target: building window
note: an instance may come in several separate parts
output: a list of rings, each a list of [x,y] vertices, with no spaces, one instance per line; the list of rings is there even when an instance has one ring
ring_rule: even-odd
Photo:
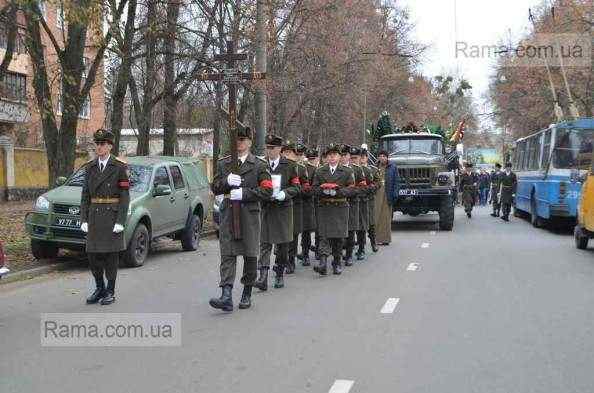
[[[16,36],[14,51],[15,54],[21,54],[25,53],[25,49],[23,39],[19,31]],[[0,28],[0,48],[3,49],[7,49],[8,43],[8,36],[6,31],[4,28]]]
[[[26,101],[27,97],[26,82],[26,77],[25,75],[9,72],[7,72],[2,80],[4,87],[2,94],[6,98],[18,101]]]

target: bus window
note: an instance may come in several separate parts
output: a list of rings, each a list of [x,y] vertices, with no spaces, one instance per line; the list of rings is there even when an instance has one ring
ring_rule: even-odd
[[[534,137],[533,138],[533,154],[531,163],[530,168],[531,166],[531,170],[539,170],[540,168],[541,154],[541,140],[542,134],[539,134]]]
[[[581,169],[589,169],[590,167],[594,142],[594,130],[590,129],[558,129],[557,131],[553,156],[553,164],[555,168],[564,169],[580,168]]]
[[[517,161],[518,170],[523,170],[524,168],[523,162],[524,162],[526,143],[527,142],[523,141],[518,144],[518,163]]]
[[[550,152],[551,138],[552,130],[548,129],[544,134],[543,153],[542,162],[542,166],[543,170],[547,170],[550,160]]]

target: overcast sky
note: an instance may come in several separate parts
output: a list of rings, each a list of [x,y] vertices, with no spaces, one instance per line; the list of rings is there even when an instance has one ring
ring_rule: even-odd
[[[468,43],[468,53],[471,45],[497,45],[503,40],[508,41],[511,33],[512,40],[516,41],[522,35],[528,31],[528,9],[536,7],[542,0],[397,0],[396,3],[407,7],[410,12],[411,20],[415,25],[415,38],[431,46],[426,54],[421,71],[425,76],[434,76],[444,72],[457,70],[468,79],[472,86],[478,105],[481,96],[487,89],[494,59],[456,57],[456,41]],[[478,111],[490,110],[481,106],[477,107]]]

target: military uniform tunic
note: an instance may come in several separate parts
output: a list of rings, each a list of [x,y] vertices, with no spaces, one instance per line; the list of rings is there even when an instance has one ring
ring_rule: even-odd
[[[367,168],[363,166],[357,166],[361,174],[361,180],[358,185],[359,193],[359,231],[367,231],[369,228],[369,209],[368,202],[369,198],[370,188],[371,179],[370,174]]]
[[[517,178],[515,173],[511,172],[509,175],[504,172],[500,173],[500,191],[501,189],[500,201],[503,206],[505,204],[510,205],[513,203],[513,196],[516,192],[517,184]]]
[[[318,198],[317,218],[318,226],[318,233],[321,238],[345,238],[348,236],[349,224],[349,204],[348,199],[356,195],[354,184],[355,180],[352,170],[346,166],[338,165],[332,175],[329,165],[325,165],[318,168],[314,176],[313,186],[314,191]],[[323,193],[322,186],[326,184],[337,184],[336,196],[329,196]]]
[[[316,222],[315,207],[314,193],[312,187],[313,179],[316,169],[316,167],[308,163],[305,164],[306,170],[306,179],[302,186],[303,212],[303,231],[315,231],[317,226]]]
[[[297,162],[293,162],[295,166],[296,172],[299,179],[299,191],[293,198],[294,205],[293,208],[293,231],[295,239],[303,230],[304,225],[303,220],[303,214],[304,204],[301,185],[308,181],[307,176],[307,170],[305,166]]]
[[[358,187],[363,178],[362,172],[358,166],[351,165],[345,168],[353,174],[354,180],[354,188],[351,194],[351,197],[348,198],[349,208],[349,218],[348,231],[355,231],[359,230],[360,226],[359,205],[360,194],[360,190]]]
[[[243,189],[242,194],[240,219],[241,225],[241,239],[235,240],[232,233],[233,217],[231,200],[227,196],[233,188],[227,184],[227,177],[232,171],[231,157],[225,157],[219,160],[217,167],[217,171],[213,180],[212,190],[215,195],[226,195],[220,207],[220,224],[219,235],[221,256],[237,256],[258,257],[260,245],[261,209],[261,200],[269,200],[272,190],[271,178],[266,163],[249,153],[237,174],[242,177],[241,189]]]
[[[129,180],[127,170],[127,164],[113,156],[110,156],[102,172],[99,167],[98,158],[86,163],[86,172],[81,195],[81,222],[88,222],[86,249],[87,253],[115,253],[127,249],[123,232],[117,233],[112,232],[115,224],[125,225],[129,206]]]
[[[370,186],[370,191],[368,197],[369,219],[369,224],[370,228],[375,226],[375,197],[379,188],[381,187],[382,180],[380,176],[380,172],[378,168],[370,165],[366,167],[369,172],[370,177],[371,181]]]
[[[460,188],[462,192],[462,202],[465,209],[467,213],[471,211],[474,205],[476,190],[476,185],[478,180],[476,175],[472,173],[463,173],[460,177]]]

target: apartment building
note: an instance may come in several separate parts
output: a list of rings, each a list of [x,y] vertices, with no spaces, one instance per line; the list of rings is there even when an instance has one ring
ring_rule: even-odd
[[[19,24],[19,32],[14,56],[8,68],[8,73],[0,83],[0,134],[10,135],[18,145],[34,147],[43,147],[42,125],[36,102],[32,84],[33,78],[33,66],[30,58],[26,51],[24,43],[25,32],[23,15],[19,15],[17,20]],[[91,141],[93,132],[98,128],[103,127],[105,122],[105,100],[103,67],[100,67],[95,79],[95,83],[80,113],[77,131],[77,142],[84,146]],[[55,50],[48,37],[44,32],[42,38],[45,50],[46,62],[52,95],[52,101],[58,125],[61,118],[61,74]],[[63,11],[58,7],[49,3],[41,2],[40,7],[47,23],[59,43],[63,43],[66,27],[64,21]],[[92,43],[92,35],[89,30],[87,46],[84,63],[89,66],[95,55]],[[0,26],[0,60],[4,58],[7,43],[5,26]],[[0,9],[4,6],[4,0],[0,0]]]

